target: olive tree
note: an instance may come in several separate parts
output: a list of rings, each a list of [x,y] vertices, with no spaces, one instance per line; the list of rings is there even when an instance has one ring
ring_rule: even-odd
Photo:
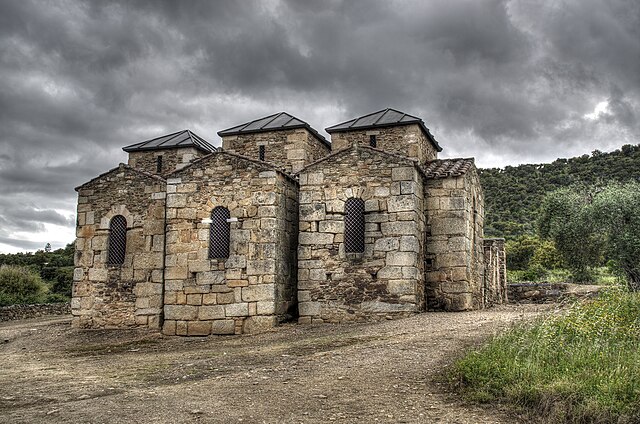
[[[594,219],[591,202],[592,196],[587,193],[582,193],[575,189],[561,189],[546,196],[541,206],[541,211],[538,221],[538,229],[541,236],[552,240],[564,262],[571,272],[574,281],[581,282],[593,281],[593,276],[589,269],[602,263],[604,246],[604,235],[598,229],[598,225]]]
[[[617,265],[627,278],[630,289],[640,291],[640,184],[635,183],[620,185],[610,185],[595,196],[592,205],[592,216],[606,236],[607,255],[615,261]]]

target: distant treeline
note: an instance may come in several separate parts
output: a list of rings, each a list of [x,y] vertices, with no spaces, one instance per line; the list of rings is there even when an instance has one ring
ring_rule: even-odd
[[[35,252],[8,254],[0,254],[0,266],[5,272],[10,267],[20,267],[25,268],[31,273],[41,278],[46,285],[44,301],[59,301],[67,299],[71,296],[71,292],[73,279],[74,261],[74,243],[70,243],[64,248],[51,251],[39,250]]]
[[[592,154],[568,159],[558,159],[548,164],[530,164],[501,168],[480,169],[480,175],[485,197],[485,235],[489,237],[502,237],[513,239],[526,234],[536,234],[536,221],[540,206],[546,194],[561,188],[578,185],[597,187],[604,186],[611,182],[619,182],[640,181],[640,144],[638,145],[624,145],[618,150],[606,154],[596,149]]]

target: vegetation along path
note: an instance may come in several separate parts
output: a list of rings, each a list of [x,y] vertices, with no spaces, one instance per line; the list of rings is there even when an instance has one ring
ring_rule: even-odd
[[[71,329],[68,319],[39,319],[0,324],[0,421],[15,423],[60,422],[91,422],[226,423],[233,422],[262,423],[376,422],[507,423],[519,422],[519,418],[495,408],[487,409],[466,404],[449,391],[441,372],[464,348],[477,343],[514,322],[541,313],[543,306],[503,306],[481,311],[462,313],[427,313],[405,319],[366,324],[309,326],[285,325],[272,332],[255,336],[191,338],[167,337],[147,332],[112,330],[79,331]]]

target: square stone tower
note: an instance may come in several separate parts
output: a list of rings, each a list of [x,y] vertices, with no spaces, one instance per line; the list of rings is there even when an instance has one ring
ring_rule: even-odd
[[[227,151],[270,163],[281,168],[286,172],[293,173],[297,172],[308,164],[329,154],[331,147],[330,143],[307,123],[285,112],[281,112],[218,132],[218,135],[222,137],[222,148]]]

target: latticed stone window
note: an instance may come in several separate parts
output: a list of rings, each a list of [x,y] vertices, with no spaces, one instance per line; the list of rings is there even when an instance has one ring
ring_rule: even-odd
[[[259,160],[264,161],[265,161],[265,147],[264,145],[260,145],[259,148]]]
[[[345,226],[344,240],[345,252],[350,253],[360,253],[364,252],[365,245],[364,240],[365,236],[364,201],[359,198],[349,198],[345,203],[345,207],[344,228]]]
[[[377,147],[377,140],[376,135],[370,135],[369,138],[369,143],[371,147]]]
[[[208,256],[210,259],[229,258],[230,234],[230,225],[229,221],[230,217],[230,213],[228,209],[219,205],[218,207],[214,208],[211,214],[211,219],[209,239],[209,254]]]
[[[107,265],[122,265],[124,261],[126,249],[126,241],[127,225],[126,218],[121,215],[116,215],[110,221]]]

